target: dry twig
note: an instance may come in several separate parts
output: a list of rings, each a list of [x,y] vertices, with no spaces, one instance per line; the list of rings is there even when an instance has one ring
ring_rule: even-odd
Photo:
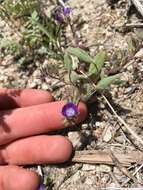
[[[141,15],[143,16],[143,1],[141,0],[131,0],[134,5]],[[141,2],[142,2],[142,3],[141,4]]]
[[[114,155],[112,151],[110,151],[110,155],[112,159],[115,164],[124,175],[125,175],[129,178],[131,179],[129,180],[133,180],[133,182],[137,184],[138,183],[136,178],[131,174],[129,172],[120,162],[116,156]]]
[[[126,27],[131,28],[142,28],[143,27],[143,23],[128,23],[124,26]]]
[[[111,173],[110,171],[110,175],[117,187],[121,187],[121,186],[118,180],[112,171]]]
[[[111,105],[110,103],[104,95],[102,95],[102,96],[110,108],[113,113],[124,126],[132,136],[142,144],[143,147],[143,140],[129,127],[123,119],[119,116]]]
[[[110,108],[113,113],[121,123],[121,124],[125,125],[124,126],[132,136],[142,144],[143,147],[143,140],[129,127],[126,123],[116,112],[108,100],[103,94],[102,96],[103,98],[106,102]],[[89,80],[94,88],[95,88],[95,92],[96,90],[96,85],[94,84],[84,72],[80,71],[80,73],[84,75],[87,79],[89,79]]]
[[[137,174],[138,171],[139,173],[139,169],[140,171],[143,167],[143,163],[142,165],[140,165],[132,175],[133,175],[133,176]],[[130,178],[128,179],[120,186],[123,186],[121,187],[126,186],[124,185],[130,181]]]
[[[76,151],[74,157],[72,158],[72,162],[84,163],[95,164],[100,164],[115,165],[115,164],[111,158],[109,152],[102,151],[98,150],[93,150],[95,151]],[[128,154],[124,154],[114,153],[115,157],[117,157],[120,163],[124,166],[129,166],[133,163],[143,164],[143,153],[139,152],[140,151],[136,151]]]

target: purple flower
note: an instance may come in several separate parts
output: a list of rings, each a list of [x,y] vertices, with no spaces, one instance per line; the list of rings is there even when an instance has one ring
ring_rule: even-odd
[[[63,12],[65,16],[70,14],[71,12],[71,8],[69,7],[64,7],[63,10]]]
[[[41,184],[38,190],[45,190],[46,186],[43,184]]]
[[[65,22],[66,24],[67,20],[67,17],[68,19],[71,12],[71,8],[69,7],[64,7],[61,6],[57,7],[57,8],[54,13],[54,16],[55,20],[61,23],[61,22]]]
[[[62,15],[58,14],[55,15],[55,20],[59,22],[62,22],[63,20],[63,19]]]
[[[78,114],[78,109],[77,105],[73,104],[75,103],[70,102],[70,103],[65,104],[62,109],[62,112],[63,116],[64,116],[68,119],[70,119],[74,117]]]

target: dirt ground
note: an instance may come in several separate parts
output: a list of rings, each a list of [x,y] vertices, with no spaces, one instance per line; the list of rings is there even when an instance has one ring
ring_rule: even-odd
[[[106,68],[107,72],[121,72],[122,79],[126,81],[122,86],[112,86],[110,92],[107,96],[110,102],[118,114],[141,139],[143,135],[143,48],[143,28],[134,25],[143,22],[143,19],[134,6],[130,6],[129,1],[123,0],[115,1],[117,0],[69,0],[68,2],[72,9],[74,25],[78,30],[78,35],[84,45],[89,48],[91,55],[95,55],[99,49],[105,49],[108,56],[106,63]],[[76,151],[82,156],[84,150],[90,157],[91,151],[94,156],[94,151],[97,150],[111,154],[110,150],[113,150],[112,165],[107,162],[105,154],[105,162],[100,162],[96,163],[94,158],[93,162],[75,157],[75,161],[70,161],[65,164],[60,165],[46,166],[43,167],[45,176],[48,177],[48,188],[51,190],[83,190],[88,188],[91,190],[113,187],[137,187],[143,190],[143,145],[139,142],[138,138],[134,137],[118,120],[111,111],[104,99],[99,97],[100,101],[89,105],[89,116],[86,121],[79,126],[73,127],[61,133],[67,136],[72,141]],[[47,77],[44,83],[38,77],[40,72],[37,68],[33,69],[31,64],[26,71],[19,71],[17,64],[13,64],[12,57],[9,55],[1,59],[0,70],[0,83],[2,87],[38,88],[51,91],[58,99],[62,98],[63,88],[59,89],[63,84],[56,80]],[[123,158],[127,154],[132,155],[126,166],[120,162],[118,157],[116,158],[116,154]],[[136,46],[134,52],[129,50],[129,42],[132,38],[135,42]],[[7,33],[7,27],[5,23],[1,21],[0,26],[1,33]],[[45,60],[43,64],[48,64],[50,60]],[[67,28],[67,36],[70,35]],[[124,61],[124,57],[128,58]],[[142,155],[140,159],[138,155]],[[132,161],[136,158],[136,162]],[[40,64],[38,61],[36,64]]]

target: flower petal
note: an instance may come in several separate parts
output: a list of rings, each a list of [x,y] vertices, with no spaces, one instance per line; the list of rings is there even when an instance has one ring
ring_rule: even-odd
[[[65,104],[63,108],[62,109],[62,114],[67,118],[71,118],[75,117],[78,113],[78,109],[77,105],[73,104],[75,103],[70,102],[70,103]]]

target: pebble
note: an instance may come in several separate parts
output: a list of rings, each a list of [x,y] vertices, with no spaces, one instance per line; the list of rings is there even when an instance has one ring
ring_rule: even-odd
[[[34,82],[30,82],[32,83],[28,83],[27,87],[30,88],[36,88],[37,86],[38,85]]]
[[[91,177],[87,177],[84,183],[87,185],[93,185],[95,181],[95,176],[89,176]]]
[[[133,56],[136,58],[143,58],[143,48],[142,48]]]
[[[111,126],[108,127],[107,126],[103,132],[103,141],[105,142],[109,142],[111,140],[112,136],[112,132],[113,130]]]
[[[79,148],[81,146],[80,137],[81,139],[79,132],[69,132],[68,135],[69,140],[72,142],[73,146],[74,147]]]
[[[102,172],[107,173],[111,172],[111,167],[107,165],[101,164],[101,165],[96,167],[96,172]]]
[[[42,89],[44,90],[48,90],[49,88],[49,84],[48,84],[44,82],[43,84],[42,82]]]
[[[96,166],[94,165],[87,164],[83,164],[82,170],[84,171],[88,171],[95,170]]]

